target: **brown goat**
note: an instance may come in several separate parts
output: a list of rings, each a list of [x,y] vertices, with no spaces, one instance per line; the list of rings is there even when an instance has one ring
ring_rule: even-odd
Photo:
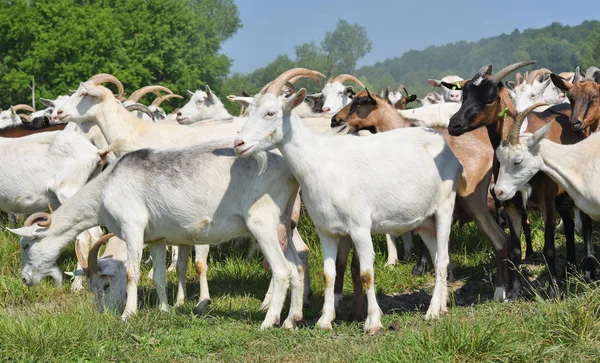
[[[494,150],[498,147],[514,121],[516,111],[508,92],[502,83],[502,79],[512,72],[533,62],[521,62],[506,67],[496,74],[491,75],[491,65],[485,66],[463,85],[463,102],[460,109],[451,117],[448,129],[451,135],[462,135],[467,132],[485,126]],[[530,182],[532,189],[528,206],[543,212],[545,225],[544,254],[552,279],[556,282],[557,273],[555,259],[556,252],[554,242],[557,209],[564,222],[567,245],[567,270],[574,270],[576,264],[574,240],[574,224],[569,212],[574,203],[562,188],[543,173],[538,173]],[[572,132],[568,124],[570,113],[569,105],[561,104],[552,107],[543,112],[532,112],[528,117],[528,122],[525,132],[532,133],[555,119],[547,136],[549,140],[562,144],[572,144],[581,140],[583,135]],[[513,265],[518,268],[521,259],[520,232],[520,222],[521,214],[517,212],[518,206],[513,203],[506,203],[508,216],[513,221],[511,231],[511,248],[510,257]],[[516,269],[511,269],[511,279],[515,284],[511,292],[518,296],[520,288]],[[591,221],[588,216],[582,215],[585,236],[586,227],[591,227]],[[497,160],[494,160],[494,177],[498,174],[499,167]],[[593,274],[592,270],[585,274]],[[586,243],[591,243],[591,237]]]
[[[570,122],[571,128],[574,132],[578,132],[582,131],[587,138],[592,132],[598,131],[600,126],[600,85],[592,80],[586,80],[572,83],[552,73],[551,78],[555,86],[566,92],[571,104],[571,109]]]
[[[488,237],[496,253],[497,270],[498,272],[497,289],[504,289],[507,275],[506,250],[509,237],[496,222],[489,212],[488,195],[494,151],[484,129],[458,137],[451,137],[445,129],[437,129],[446,139],[451,149],[463,165],[467,183],[458,189],[455,211],[455,218],[461,223],[466,223],[474,220],[477,225]],[[412,123],[403,118],[391,105],[382,98],[364,91],[355,95],[353,101],[339,112],[332,119],[332,126],[345,125],[352,131],[367,129],[381,132],[406,127],[413,127]],[[356,318],[362,309],[363,302],[362,295],[356,297],[358,290],[362,294],[362,290],[355,287],[354,303],[359,305],[354,307],[353,314]],[[491,211],[495,214],[495,207],[492,200]],[[357,277],[353,276],[355,284],[360,282]],[[345,267],[345,263],[340,263],[338,267]],[[335,276],[343,276],[343,270]],[[338,252],[338,258],[348,258],[341,256]]]

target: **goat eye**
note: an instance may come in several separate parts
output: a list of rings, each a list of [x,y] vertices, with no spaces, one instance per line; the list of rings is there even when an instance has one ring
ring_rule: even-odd
[[[30,247],[30,245],[28,244],[23,244],[22,246],[23,250],[28,250]]]
[[[267,116],[271,117],[275,115],[275,111],[269,111],[266,113],[266,117]]]
[[[521,164],[523,160],[518,160],[520,161],[516,161],[515,160],[514,165],[520,165]]]
[[[103,290],[106,291],[110,288],[110,283],[106,283],[103,287]]]

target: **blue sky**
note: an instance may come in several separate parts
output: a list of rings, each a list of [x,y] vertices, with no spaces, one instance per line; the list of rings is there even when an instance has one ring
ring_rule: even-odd
[[[412,1],[390,0],[357,1],[353,0],[291,1],[279,0],[236,0],[243,26],[233,38],[224,43],[222,52],[233,59],[232,72],[248,73],[269,63],[279,54],[288,54],[294,58],[294,46],[314,40],[318,45],[327,31],[333,30],[339,18],[364,26],[372,43],[372,51],[359,61],[359,66],[373,64],[391,57],[399,56],[411,49],[420,50],[432,45],[440,45],[461,40],[474,41],[483,38],[511,32],[516,28],[520,30],[543,27],[555,22],[567,25],[577,25],[586,20],[600,20],[600,0],[561,1],[497,0]]]

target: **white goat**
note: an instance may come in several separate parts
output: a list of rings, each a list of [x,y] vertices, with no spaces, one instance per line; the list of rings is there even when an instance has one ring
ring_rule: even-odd
[[[441,80],[433,79],[429,79],[428,84],[433,87],[440,87],[442,94],[442,98],[440,102],[455,102],[459,103],[462,102],[462,90],[459,86],[458,88],[456,83],[464,80],[460,77],[455,75],[444,76]]]
[[[20,105],[11,106],[8,110],[0,111],[0,129],[12,126],[16,126],[22,124],[22,120],[21,116],[16,111],[24,110],[32,112],[36,111],[30,106],[22,104],[18,104]]]
[[[176,121],[183,125],[187,125],[207,120],[233,120],[237,118],[231,115],[225,108],[223,104],[215,94],[211,90],[207,84],[204,91],[198,90],[195,92],[187,91],[191,96],[190,101],[183,106],[177,113]]]
[[[144,241],[151,242],[151,252],[154,262],[154,278],[161,310],[167,309],[165,258],[165,239],[183,246],[223,243],[237,237],[255,237],[273,272],[274,291],[272,301],[261,328],[269,328],[278,322],[288,288],[291,284],[291,302],[289,316],[283,324],[284,328],[294,328],[302,318],[303,286],[303,267],[292,243],[286,243],[292,238],[291,213],[298,187],[283,158],[272,151],[256,159],[238,159],[231,147],[232,137],[178,149],[161,150],[143,149],[126,154],[83,188],[53,213],[30,217],[31,225],[12,231],[20,235],[24,262],[22,269],[23,276],[33,275],[35,281],[53,266],[61,251],[75,235],[85,229],[98,225],[104,225],[127,243],[126,274],[118,276],[121,281],[126,281],[126,302],[122,317],[126,319],[137,311],[137,290]],[[121,307],[124,291],[117,291],[110,300],[114,307]],[[284,255],[279,240],[284,240],[287,247]]]
[[[63,203],[85,185],[102,161],[97,149],[83,136],[76,132],[64,130],[36,134],[19,138],[11,139],[0,138],[0,181],[0,210],[15,213],[31,213],[42,210],[47,210],[49,206],[56,208]],[[48,272],[58,285],[62,283],[62,275],[57,268]],[[22,277],[29,283],[36,282],[30,274]],[[38,276],[39,280],[45,276]]]
[[[159,123],[149,124],[137,118],[126,110],[118,103],[110,90],[98,84],[99,82],[93,78],[82,84],[58,112],[59,118],[65,121],[71,121],[79,123],[93,123],[99,126],[115,154],[122,155],[128,152],[150,147],[162,149],[196,144],[222,137],[233,137],[242,128],[243,122],[229,122],[207,125],[200,123],[196,126],[184,126],[167,123]],[[206,274],[206,263],[208,256],[208,246],[201,246],[196,248],[196,258],[197,270],[202,272],[200,276],[201,287],[207,287]],[[292,240],[303,258],[306,266],[308,266],[308,247],[296,235]],[[208,289],[201,288],[198,308],[203,308],[210,300]],[[309,288],[308,267],[305,268],[306,283],[306,295],[304,299],[308,299]],[[179,253],[178,260],[186,265],[188,254],[182,259],[183,254]],[[179,291],[178,303],[183,301],[185,291]],[[264,304],[269,304],[267,298]]]
[[[405,118],[421,127],[447,127],[450,119],[460,108],[460,103],[452,102],[442,103],[436,104],[404,110],[396,110]]]
[[[278,146],[301,186],[303,201],[315,225],[322,244],[324,256],[325,298],[322,316],[318,323],[319,327],[330,329],[335,316],[334,299],[335,263],[337,251],[337,237],[351,236],[360,262],[360,274],[363,285],[367,290],[368,316],[364,326],[365,332],[375,333],[381,330],[381,313],[375,294],[373,270],[374,254],[371,233],[400,234],[415,228],[428,247],[435,265],[436,282],[432,300],[425,318],[435,318],[446,311],[447,293],[446,270],[449,260],[447,248],[455,197],[463,168],[440,134],[430,129],[418,128],[400,129],[366,137],[317,135],[307,129],[291,110],[303,101],[306,91],[302,89],[287,99],[281,96],[281,86],[290,78],[299,74],[311,74],[310,70],[300,68],[283,72],[262,95],[258,95],[249,111],[249,118],[234,144],[237,155],[246,156]]]
[[[352,86],[346,86],[342,83],[349,81],[353,82],[363,88],[366,88],[364,84],[354,76],[346,74],[341,74],[334,78],[330,78],[327,84],[326,84],[321,92],[323,99],[323,104],[322,109],[323,113],[332,115],[338,112],[349,103],[356,92]]]
[[[545,103],[549,106],[540,107],[537,111],[542,111],[552,105],[565,102],[566,98],[565,93],[553,84],[549,76],[552,72],[548,69],[542,68],[529,73],[524,77],[519,74],[517,74],[513,90],[514,94],[513,98],[515,107],[518,112],[522,112],[530,106],[536,103]]]
[[[430,93],[426,95],[423,99],[418,99],[421,103],[423,107],[436,104],[443,103],[443,100],[442,95],[436,92],[430,92]]]

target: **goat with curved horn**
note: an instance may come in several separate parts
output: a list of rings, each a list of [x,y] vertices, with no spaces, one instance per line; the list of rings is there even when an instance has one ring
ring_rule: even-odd
[[[172,98],[177,98],[182,99],[183,97],[179,95],[175,94],[169,94],[162,96],[158,97],[152,102],[151,106],[159,107],[164,101],[167,101],[171,99]]]
[[[49,213],[43,212],[36,212],[28,217],[25,222],[24,225],[26,227],[31,226],[35,223],[42,227],[46,227],[50,226],[51,222],[51,216]]]
[[[511,127],[508,134],[506,139],[506,143],[513,145],[517,145],[519,141],[520,131],[522,125],[528,114],[534,110],[539,107],[546,106],[548,105],[545,103],[537,103],[530,106],[521,112],[517,115],[515,121]]]
[[[537,62],[532,60],[531,60],[529,61],[524,61],[515,63],[505,67],[498,72],[490,76],[489,79],[496,83],[500,83],[503,79],[511,73],[523,67],[534,64]]]
[[[588,68],[585,74],[584,80],[585,79],[590,80],[594,80],[595,82],[595,75],[596,73],[600,73],[600,68],[593,66],[592,66]]]
[[[160,92],[158,91],[163,91],[167,93],[168,94],[174,94],[171,90],[166,87],[159,85],[149,85],[151,86],[146,86],[141,88],[137,90],[133,93],[130,96],[127,100],[136,103],[145,95],[148,93],[152,92],[158,96],[158,97],[162,96]]]
[[[18,111],[25,110],[23,111],[35,112],[35,109],[32,107],[28,105],[24,104],[17,104],[19,105],[12,106],[12,108],[15,112]]]
[[[358,79],[354,76],[349,74],[342,74],[335,77],[334,81],[335,81],[339,82],[343,84],[345,81],[349,81],[353,82],[357,84],[364,89],[365,87],[365,85]]]
[[[110,74],[103,73],[92,76],[88,81],[92,81],[95,85],[99,85],[106,82],[111,83],[117,86],[118,92],[116,96],[117,99],[122,99],[124,94],[124,89],[122,83],[114,76]]]
[[[539,78],[552,73],[549,69],[545,68],[541,68],[533,71],[529,73],[527,81],[530,84],[532,84]]]
[[[153,121],[155,121],[155,117],[153,113],[144,105],[137,103],[125,106],[125,109],[129,111],[137,111],[142,112],[149,116],[152,120]]]
[[[319,73],[305,68],[294,68],[284,72],[273,81],[268,84],[261,90],[260,94],[271,93],[277,96],[281,95],[283,92],[284,86],[288,83],[290,79],[294,78],[298,79],[300,76],[312,79],[317,82],[319,82],[317,75]]]
[[[90,276],[97,273],[99,268],[98,263],[98,257],[100,249],[109,239],[115,236],[113,233],[110,233],[105,235],[93,243],[89,253],[88,261],[87,266],[87,275]]]

